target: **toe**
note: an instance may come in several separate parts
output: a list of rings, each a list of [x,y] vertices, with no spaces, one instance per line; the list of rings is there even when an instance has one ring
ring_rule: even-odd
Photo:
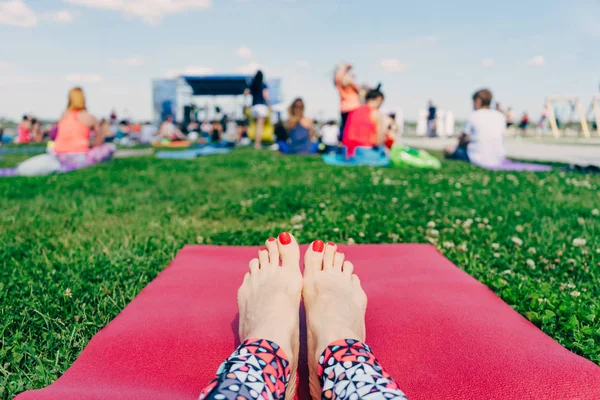
[[[299,246],[294,236],[286,232],[284,232],[279,235],[277,242],[279,254],[283,267],[294,267],[299,268],[300,258],[300,251]]]
[[[334,263],[333,268],[336,270],[342,271],[345,258],[345,254],[337,250],[334,256]],[[344,272],[346,272],[345,269]]]
[[[359,277],[357,275],[353,274],[351,278],[353,283],[357,286],[359,287],[361,286],[361,282]]]
[[[337,248],[337,247],[334,242],[329,242],[325,247],[323,262],[323,268],[324,270],[329,269],[333,269],[334,267],[334,260]]]
[[[346,260],[343,264],[343,273],[349,276],[350,276],[353,274],[354,270],[354,266],[351,262],[347,261]],[[360,285],[360,280],[358,282]],[[356,277],[357,279],[359,278],[357,277]]]
[[[270,264],[269,253],[266,247],[260,247],[258,256],[260,263],[260,269],[264,269],[270,267]]]
[[[323,242],[318,240],[311,244],[305,255],[305,272],[308,276],[312,276],[321,271],[322,271],[323,267],[324,248],[325,246]]]
[[[251,260],[249,264],[250,273],[257,273],[260,268],[260,263],[259,259],[255,258]]]
[[[275,238],[270,238],[266,241],[265,245],[268,251],[269,255],[270,264],[275,267],[278,267],[279,265],[280,256],[278,247],[277,242]]]

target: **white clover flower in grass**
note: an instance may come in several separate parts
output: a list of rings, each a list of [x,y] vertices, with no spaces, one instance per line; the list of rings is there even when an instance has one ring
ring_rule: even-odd
[[[510,275],[514,272],[513,271],[509,269],[504,271],[501,273],[504,275]]]
[[[483,222],[484,224],[488,224],[489,223],[489,219],[487,218],[483,218]]]
[[[598,209],[593,209],[591,213],[592,213],[593,216],[600,216],[600,210]]]
[[[517,245],[517,246],[521,246],[523,243],[523,242],[520,238],[516,237],[512,237],[511,239],[513,243]]]
[[[462,227],[466,229],[468,228],[472,225],[474,221],[470,218],[465,221],[464,222],[462,226],[464,226]]]
[[[337,233],[338,232],[340,231],[340,228],[337,228],[337,227],[332,230]]]
[[[578,221],[577,219],[579,225],[585,225],[585,219],[580,217],[579,216]]]
[[[64,293],[64,296],[70,298],[72,297],[72,292],[70,288],[67,288]]]
[[[501,256],[501,254],[499,253],[495,253],[492,255],[496,258],[500,258]]]
[[[493,243],[491,246],[494,250],[498,250],[500,247],[501,246],[497,243]]]
[[[515,214],[515,216],[521,216],[521,212],[520,211],[516,211]]]
[[[398,198],[394,197],[392,199],[392,203],[394,203],[394,204],[398,203]]]
[[[537,253],[536,249],[532,247],[531,246],[528,250],[528,253],[533,255]]]
[[[586,245],[587,244],[587,240],[582,238],[577,238],[573,240],[573,246],[578,247],[582,247]]]
[[[456,245],[452,242],[448,241],[444,242],[443,243],[443,247],[449,249],[456,247],[454,246]]]
[[[520,233],[524,231],[524,230],[523,226],[519,225],[516,227],[516,231]]]
[[[576,287],[577,286],[572,283],[568,283],[566,286],[566,288],[571,289],[575,289]]]
[[[364,232],[360,232],[359,235],[361,238],[365,237],[365,233]]]
[[[570,293],[571,296],[576,298],[580,296],[582,294],[578,291],[574,291]]]
[[[347,244],[352,245],[356,243],[354,239],[352,238],[348,238],[347,243]]]
[[[498,216],[497,219],[499,222],[503,221],[503,217],[502,216]]]
[[[352,214],[350,215],[348,215],[346,219],[350,222],[355,222],[356,220],[355,216]]]
[[[457,249],[461,251],[466,252],[468,249],[467,244],[463,242],[461,245],[459,245]]]
[[[529,268],[534,269],[536,268],[535,262],[531,259],[527,259],[526,262],[529,267]]]
[[[436,223],[433,221],[429,221],[427,225],[427,229],[428,228],[432,229],[436,227]]]
[[[439,231],[435,229],[432,229],[428,231],[429,236],[434,237],[439,237]]]

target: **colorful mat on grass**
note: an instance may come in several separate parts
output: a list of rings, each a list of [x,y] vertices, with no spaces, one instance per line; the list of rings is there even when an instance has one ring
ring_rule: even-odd
[[[472,400],[538,399],[551,400],[580,399],[600,399],[600,367],[566,350],[513,310],[486,287],[459,269],[429,245],[366,245],[341,248],[353,262],[369,297],[367,316],[367,340],[380,360],[411,400],[459,399]],[[151,283],[106,327],[95,336],[69,370],[49,388],[20,395],[17,400],[112,400],[123,399],[158,400],[196,400],[203,387],[213,378],[218,367],[239,343],[236,295],[250,259],[256,256],[257,248],[188,246],[183,249],[169,267]],[[308,400],[306,336],[301,334],[300,376],[298,398]]]

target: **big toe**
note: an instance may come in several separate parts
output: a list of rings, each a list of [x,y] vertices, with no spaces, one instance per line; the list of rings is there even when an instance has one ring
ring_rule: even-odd
[[[319,272],[323,270],[323,265],[325,245],[323,241],[318,240],[313,242],[307,251],[305,255],[305,273],[309,276],[313,276]]]
[[[300,251],[299,246],[294,236],[287,232],[284,232],[279,235],[277,242],[277,245],[280,259],[283,267],[294,267],[299,268],[300,258]]]

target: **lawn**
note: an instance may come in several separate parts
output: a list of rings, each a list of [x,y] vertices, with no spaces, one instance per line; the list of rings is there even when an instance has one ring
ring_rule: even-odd
[[[0,399],[7,399],[22,391],[47,386],[65,371],[96,332],[108,323],[166,266],[184,244],[257,245],[283,230],[291,230],[302,243],[317,239],[347,243],[389,243],[432,242],[452,261],[496,292],[505,301],[565,347],[600,364],[600,219],[600,177],[555,172],[543,174],[488,172],[461,163],[445,163],[441,171],[357,168],[349,169],[326,167],[319,158],[285,157],[266,152],[238,150],[229,155],[188,161],[158,160],[151,158],[127,159],[58,177],[0,179]],[[4,157],[0,166],[11,166],[24,157]]]

